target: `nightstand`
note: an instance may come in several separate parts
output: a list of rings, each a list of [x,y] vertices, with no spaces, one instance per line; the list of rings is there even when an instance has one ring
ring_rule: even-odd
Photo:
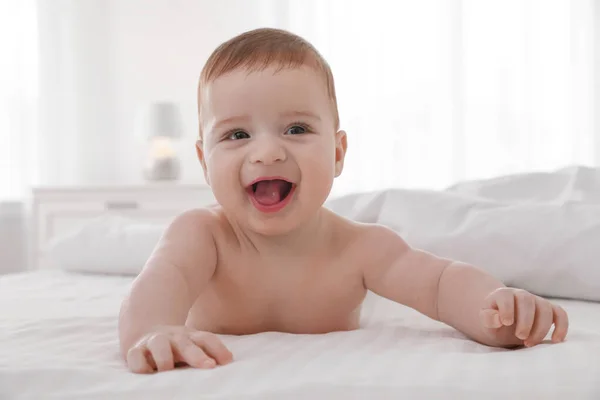
[[[33,189],[31,207],[31,269],[44,269],[44,249],[49,242],[56,237],[69,232],[102,215],[119,215],[138,222],[162,224],[166,225],[176,216],[186,210],[208,206],[216,202],[209,187],[205,185],[163,184],[105,186],[57,187],[42,187]]]

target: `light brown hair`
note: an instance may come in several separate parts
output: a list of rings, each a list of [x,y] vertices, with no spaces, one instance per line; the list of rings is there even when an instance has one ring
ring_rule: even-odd
[[[263,70],[272,66],[277,66],[277,70],[288,68],[296,68],[306,65],[314,68],[323,74],[327,87],[328,94],[332,103],[336,132],[339,128],[339,117],[333,75],[327,62],[315,48],[307,41],[299,36],[284,30],[271,28],[260,28],[243,33],[223,43],[214,50],[204,66],[201,73],[198,86],[198,112],[201,119],[201,93],[204,86],[223,75],[238,68],[243,68],[250,72]]]

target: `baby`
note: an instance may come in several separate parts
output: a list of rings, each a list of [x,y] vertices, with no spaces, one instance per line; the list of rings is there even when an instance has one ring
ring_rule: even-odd
[[[205,369],[232,362],[233,356],[216,334],[242,335],[268,331],[312,334],[359,329],[360,306],[369,290],[457,329],[473,340],[492,347],[534,346],[542,342],[554,323],[552,343],[565,340],[569,319],[562,308],[523,290],[509,288],[477,267],[437,257],[409,246],[399,235],[384,226],[358,223],[343,218],[323,207],[335,177],[342,173],[347,145],[346,132],[340,130],[333,76],[327,63],[315,49],[302,38],[280,29],[258,29],[240,35],[222,44],[212,53],[201,74],[198,90],[198,105],[200,136],[196,147],[200,164],[219,206],[188,211],[177,217],[167,229],[121,307],[119,325],[121,353],[131,371],[141,373],[170,370],[182,364]]]

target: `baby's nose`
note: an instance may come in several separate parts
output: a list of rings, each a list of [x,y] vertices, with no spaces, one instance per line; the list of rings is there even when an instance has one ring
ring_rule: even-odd
[[[250,156],[250,162],[254,164],[255,163],[261,163],[267,165],[279,162],[285,161],[286,157],[286,153],[284,148],[276,143],[272,141],[263,141],[260,143],[256,143],[256,146],[254,147]]]

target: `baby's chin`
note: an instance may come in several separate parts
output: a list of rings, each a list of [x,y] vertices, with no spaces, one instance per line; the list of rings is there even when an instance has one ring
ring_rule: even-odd
[[[304,204],[303,207],[298,204],[292,204],[288,210],[272,214],[265,214],[255,210],[238,215],[243,221],[242,225],[251,232],[267,237],[284,237],[288,235],[294,236],[294,234],[305,229],[315,221],[315,217],[319,214],[320,207],[316,204],[311,204],[311,208]]]

